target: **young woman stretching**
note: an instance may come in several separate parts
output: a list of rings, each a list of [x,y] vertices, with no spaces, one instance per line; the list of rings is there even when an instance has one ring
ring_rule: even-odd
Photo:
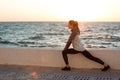
[[[71,69],[69,65],[68,58],[67,54],[73,54],[82,53],[85,57],[98,63],[99,63],[104,66],[104,68],[100,70],[105,71],[106,71],[111,67],[105,63],[101,60],[100,59],[93,56],[83,47],[79,39],[80,31],[78,27],[78,22],[73,20],[70,20],[68,24],[68,28],[71,29],[71,34],[67,42],[63,51],[62,52],[63,58],[66,65],[64,68],[61,69],[65,71],[70,71]],[[71,44],[72,43],[73,48],[68,49],[70,48],[69,47]]]

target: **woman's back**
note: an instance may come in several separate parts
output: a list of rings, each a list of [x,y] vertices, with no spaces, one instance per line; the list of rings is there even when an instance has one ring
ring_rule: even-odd
[[[79,34],[78,33],[72,41],[72,45],[75,50],[80,51],[84,51],[85,49],[83,46],[83,45],[80,40],[79,38]]]

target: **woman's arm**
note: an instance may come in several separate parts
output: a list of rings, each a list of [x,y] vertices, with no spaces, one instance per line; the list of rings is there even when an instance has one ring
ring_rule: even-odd
[[[77,34],[77,30],[75,29],[73,30],[72,31],[72,32],[65,46],[64,50],[67,50],[71,44],[72,40],[74,39]]]

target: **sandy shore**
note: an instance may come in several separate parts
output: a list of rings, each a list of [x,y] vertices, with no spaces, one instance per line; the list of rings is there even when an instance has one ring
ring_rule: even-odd
[[[39,48],[41,49],[33,48],[0,48],[0,64],[18,65],[27,65],[38,66],[55,67],[63,67],[65,65],[64,62],[62,55],[62,50],[60,49],[45,49],[45,48],[43,49]],[[99,48],[101,49],[87,49],[92,55],[101,59],[102,60],[106,63],[110,65],[112,69],[119,69],[120,71],[120,63],[117,62],[120,61],[120,49],[103,49]],[[75,68],[83,68],[87,69],[98,68],[102,68],[103,66],[95,62],[90,60],[85,57],[80,53],[73,56],[74,55],[68,55],[70,65]]]

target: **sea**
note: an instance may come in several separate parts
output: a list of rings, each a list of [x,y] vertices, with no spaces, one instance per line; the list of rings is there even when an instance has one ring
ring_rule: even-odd
[[[0,47],[24,47],[41,48],[64,48],[64,47],[71,32],[68,28],[67,25],[69,23],[65,22],[0,22]],[[79,22],[79,27],[81,32],[80,35],[80,40],[85,48],[120,48],[120,22]]]

